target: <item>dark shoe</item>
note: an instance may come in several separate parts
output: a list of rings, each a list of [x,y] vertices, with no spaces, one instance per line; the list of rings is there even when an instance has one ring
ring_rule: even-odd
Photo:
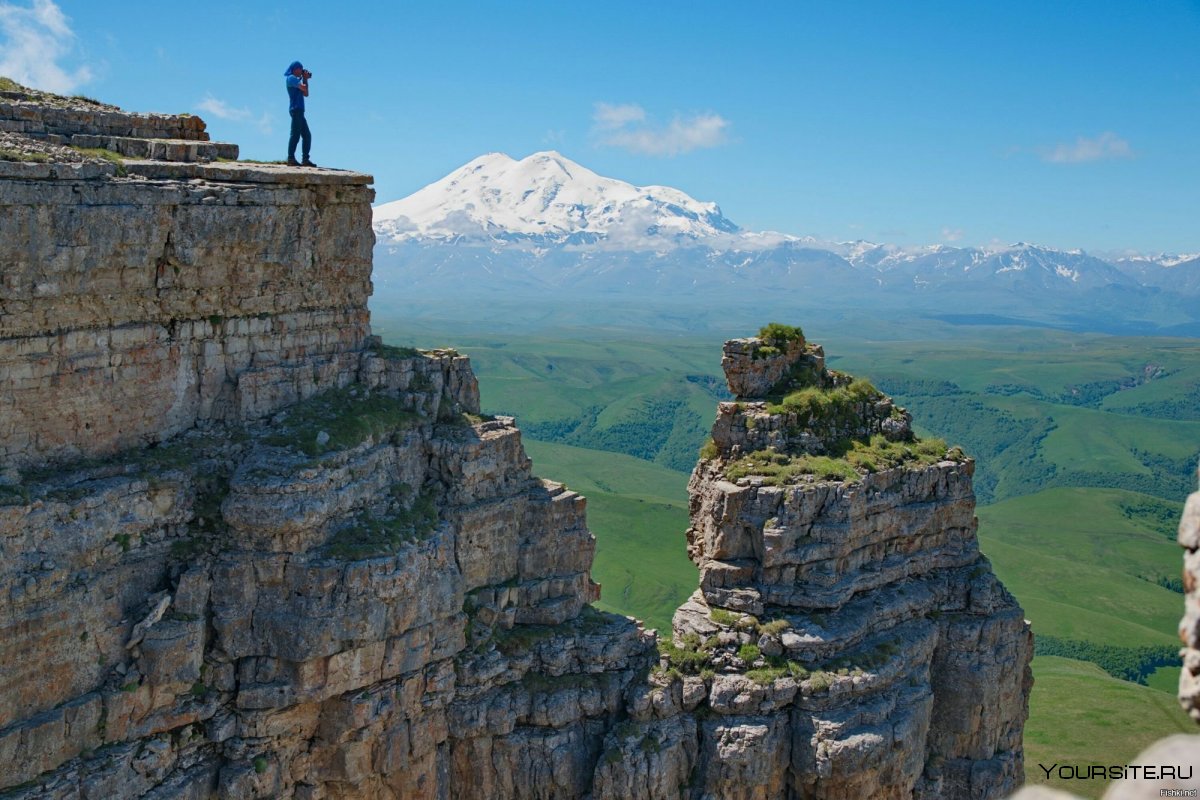
[[[300,162],[299,162],[293,157],[289,157],[287,161],[287,165],[295,167],[300,166]]]
[[[305,157],[301,163],[301,166],[310,167],[317,167],[318,165],[311,161],[309,158]]]

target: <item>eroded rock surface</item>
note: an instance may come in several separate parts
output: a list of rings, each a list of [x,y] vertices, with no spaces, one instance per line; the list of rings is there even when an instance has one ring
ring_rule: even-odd
[[[371,267],[370,176],[218,161],[232,146],[211,146],[200,119],[138,114],[28,91],[0,96],[0,249],[6,264],[0,304],[0,787],[18,798],[382,798],[536,796],[577,797],[587,793],[604,735],[622,713],[627,689],[655,660],[654,638],[630,620],[592,610],[599,589],[588,576],[594,548],[579,495],[533,476],[513,421],[480,417],[478,386],[466,359],[450,351],[417,352],[385,347],[370,336],[367,309]]]
[[[710,442],[692,476],[689,554],[700,570],[700,588],[674,616],[674,638],[651,684],[630,708],[633,725],[610,735],[595,786],[597,797],[688,798],[1000,798],[1022,783],[1021,737],[1031,684],[1032,635],[1020,609],[976,548],[972,461],[941,443],[915,442],[905,412],[864,382],[826,370],[820,349],[809,344],[787,369],[792,385],[771,373],[756,385],[769,388],[778,400],[722,403]],[[733,359],[730,389],[745,396],[745,363]],[[756,340],[734,340],[725,351],[748,352],[755,352]]]
[[[821,350],[800,341],[757,360],[735,392],[782,391],[780,403],[725,404],[691,483],[690,555],[702,570],[699,590],[676,614],[672,642],[662,647],[634,621],[598,611],[583,497],[534,475],[511,419],[481,417],[477,383],[464,356],[386,348],[369,334],[370,244],[369,176],[224,162],[197,118],[128,114],[112,107],[12,91],[0,94],[0,127],[25,142],[0,159],[0,249],[7,264],[0,297],[0,782],[5,798],[366,798],[704,798],[995,797],[1019,782],[1031,639],[1019,610],[976,549],[970,461],[954,450],[913,442],[906,413],[866,385],[825,370]],[[61,147],[101,147],[119,156],[67,155]],[[789,382],[811,391],[802,402],[788,399]]]

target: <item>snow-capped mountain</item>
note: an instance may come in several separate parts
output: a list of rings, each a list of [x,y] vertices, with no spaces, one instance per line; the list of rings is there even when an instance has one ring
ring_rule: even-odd
[[[1062,251],[1021,242],[1007,247],[994,248],[959,248],[942,245],[914,248],[904,248],[860,242],[845,256],[852,264],[876,270],[890,278],[889,283],[910,280],[917,287],[932,287],[969,282],[988,282],[1027,287],[1065,285],[1084,289],[1137,283],[1114,265],[1079,250]]]
[[[375,207],[377,293],[384,297],[393,290],[439,297],[439,293],[481,290],[542,296],[547,289],[583,297],[627,295],[631,298],[661,297],[779,301],[791,298],[828,305],[896,306],[962,313],[1052,314],[1064,319],[1123,316],[1140,324],[1182,324],[1193,317],[1191,298],[1200,295],[1200,259],[1194,255],[1097,257],[1079,250],[1064,251],[1021,242],[1006,247],[902,246],[861,241],[836,242],[769,232],[749,232],[724,216],[716,203],[700,201],[675,188],[637,185],[599,175],[552,150],[517,160],[498,152],[482,156],[407,197]]]
[[[1200,254],[1160,254],[1153,256],[1129,256],[1120,258],[1114,261],[1116,267],[1142,284],[1188,295],[1200,294]]]
[[[516,160],[502,153],[491,153],[478,158],[406,198],[377,206],[374,218],[377,233],[390,241],[459,241],[464,239],[493,243],[524,243],[535,246],[587,245],[618,249],[656,248],[705,240],[728,245],[737,240],[775,243],[788,237],[742,236],[739,228],[722,214],[717,204],[698,201],[681,191],[666,186],[639,186],[602,176],[551,150]]]

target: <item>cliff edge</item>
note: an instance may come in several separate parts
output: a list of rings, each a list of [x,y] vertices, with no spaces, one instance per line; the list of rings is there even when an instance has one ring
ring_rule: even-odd
[[[905,413],[868,385],[825,369],[822,352],[795,335],[727,344],[731,387],[755,398],[723,405],[691,484],[690,555],[701,568],[701,588],[676,614],[673,640],[661,643],[633,620],[597,611],[584,498],[533,474],[512,419],[484,417],[468,359],[453,352],[389,348],[371,336],[366,302],[371,290],[370,176],[236,162],[236,146],[212,142],[198,117],[130,114],[110,106],[18,90],[0,92],[0,605],[0,793],[6,798],[553,798],[996,797],[1019,781],[1031,638],[1019,610],[975,548],[970,460],[938,443],[915,442]]]
[[[577,796],[587,788],[600,739],[621,707],[625,689],[653,658],[653,639],[631,621],[586,606],[599,592],[588,576],[594,546],[579,495],[533,476],[512,420],[480,417],[478,387],[467,359],[451,351],[416,352],[386,347],[370,336],[366,303],[371,287],[370,176],[235,162],[236,146],[212,143],[197,117],[130,114],[108,106],[18,90],[0,95],[0,460],[0,789],[16,798],[273,798],[515,796],[531,786],[545,796]]]

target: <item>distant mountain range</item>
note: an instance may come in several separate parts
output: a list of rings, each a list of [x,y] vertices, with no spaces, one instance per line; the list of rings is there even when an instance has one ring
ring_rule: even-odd
[[[747,232],[723,215],[717,204],[698,201],[678,189],[660,186],[641,187],[599,175],[552,150],[516,160],[498,152],[482,156],[410,196],[375,207],[377,291],[383,295],[400,290],[433,295],[443,291],[526,294],[559,293],[671,299],[674,303],[735,301],[910,308],[966,314],[1003,314],[1056,319],[1068,325],[1102,314],[1108,326],[1130,324],[1135,328],[1189,331],[1200,318],[1191,301],[1200,293],[1200,254],[1104,257],[1022,243],[1000,248],[933,246],[912,248],[861,241],[833,242],[772,232]]]

